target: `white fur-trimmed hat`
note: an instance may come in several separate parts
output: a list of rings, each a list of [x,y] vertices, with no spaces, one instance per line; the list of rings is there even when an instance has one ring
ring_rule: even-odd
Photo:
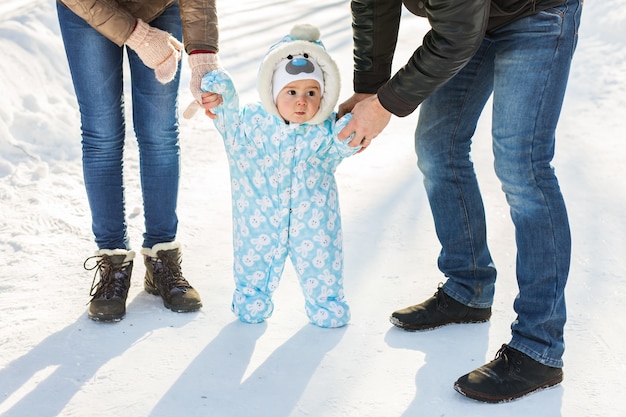
[[[319,111],[307,124],[319,124],[328,118],[337,103],[340,91],[340,77],[337,65],[327,52],[320,39],[320,32],[317,27],[306,24],[296,24],[291,30],[289,34],[270,47],[260,66],[257,83],[261,104],[271,114],[279,115],[275,102],[276,93],[290,81],[298,79],[315,79],[320,85],[322,95]],[[311,72],[300,72],[287,75],[284,71],[294,57],[306,59],[312,65]],[[275,76],[275,71],[280,71]]]

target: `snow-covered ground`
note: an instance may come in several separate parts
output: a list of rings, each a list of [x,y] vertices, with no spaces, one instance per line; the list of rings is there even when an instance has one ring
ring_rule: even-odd
[[[388,321],[389,312],[429,297],[442,279],[436,265],[438,245],[411,142],[417,114],[403,119],[395,118],[367,151],[343,162],[338,171],[346,250],[345,291],[353,310],[353,322],[341,330],[323,330],[307,323],[293,269],[287,269],[277,293],[275,316],[261,326],[240,324],[228,309],[232,295],[230,201],[227,163],[221,140],[208,119],[181,120],[182,174],[179,239],[184,247],[184,273],[203,296],[204,308],[198,313],[177,314],[164,309],[159,299],[143,292],[141,261],[135,265],[126,318],[117,324],[96,324],[85,316],[93,273],[83,269],[83,261],[95,251],[81,172],[79,119],[52,0],[2,0],[0,12],[0,415],[13,417],[80,416],[340,417],[451,416],[567,417],[626,416],[623,351],[626,329],[622,315],[626,275],[626,177],[621,171],[626,160],[626,3],[621,0],[589,1],[584,10],[579,45],[558,133],[556,167],[569,208],[573,237],[573,260],[567,292],[569,319],[566,329],[565,380],[560,386],[509,404],[485,405],[464,398],[451,389],[454,379],[489,360],[509,338],[516,287],[514,275],[515,247],[508,209],[493,172],[488,108],[478,129],[473,154],[487,207],[490,244],[499,272],[493,320],[485,324],[446,327],[432,332],[408,333],[393,328]],[[242,92],[242,101],[254,100],[256,69],[265,50],[297,21],[320,26],[324,43],[340,65],[343,81],[341,101],[351,94],[351,33],[348,0],[286,1],[239,0],[218,2],[221,22],[221,59]],[[133,247],[140,247],[143,220],[137,170],[137,149],[129,124],[126,167],[128,216]],[[406,14],[403,20],[396,65],[402,65],[428,27],[425,20]],[[187,87],[190,74],[185,62],[181,87],[181,107],[192,99]]]

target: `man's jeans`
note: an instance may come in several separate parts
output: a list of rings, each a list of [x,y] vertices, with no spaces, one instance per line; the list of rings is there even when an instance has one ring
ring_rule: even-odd
[[[100,34],[63,5],[57,4],[59,22],[81,116],[84,179],[92,217],[92,227],[98,249],[129,249],[124,203],[123,158],[125,131],[123,69],[124,50],[127,49],[131,76],[133,124],[138,143],[141,181],[145,218],[145,229],[143,247],[151,247],[156,244],[175,240],[178,222],[176,212],[179,177],[179,153],[177,110],[177,98],[180,70],[174,80],[164,86],[156,80],[154,71],[144,65],[134,51],[118,46]],[[182,34],[178,5],[174,4],[150,24],[167,31],[181,40]]]
[[[513,305],[518,317],[513,324],[510,346],[549,366],[561,367],[564,348],[563,330],[566,319],[564,292],[570,265],[571,241],[566,207],[551,162],[554,156],[555,132],[564,96],[572,57],[576,44],[581,11],[581,0],[569,0],[565,5],[521,19],[489,34],[472,60],[452,79],[421,105],[416,135],[416,150],[442,250],[439,257],[439,267],[448,279],[443,288],[449,296],[471,307],[490,307],[493,301],[496,272],[487,244],[484,207],[470,156],[471,141],[482,109],[493,91],[493,111],[492,130],[495,171],[502,184],[516,231],[518,295]]]

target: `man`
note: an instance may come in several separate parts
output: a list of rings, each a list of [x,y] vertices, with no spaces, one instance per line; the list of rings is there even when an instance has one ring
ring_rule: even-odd
[[[502,184],[516,230],[518,295],[514,303],[517,318],[512,325],[512,339],[500,349],[493,361],[459,378],[453,387],[462,394],[485,403],[509,401],[562,382],[563,329],[566,319],[564,290],[569,270],[571,247],[568,217],[557,179],[550,164],[554,156],[555,134],[580,21],[582,0],[404,0],[405,6],[414,13],[428,18],[432,27],[404,67],[391,76],[391,66],[398,34],[402,0],[352,0],[355,66],[354,77],[354,95],[340,106],[339,115],[352,111],[354,119],[340,132],[339,139],[355,134],[351,144],[366,147],[386,126],[392,114],[402,117],[421,107],[415,137],[416,150],[441,247],[438,263],[447,280],[431,298],[419,304],[394,312],[390,321],[396,326],[409,331],[433,329],[447,324],[483,322],[490,319],[496,272],[487,244],[484,207],[470,156],[471,140],[484,105],[493,92],[492,131],[496,173]]]

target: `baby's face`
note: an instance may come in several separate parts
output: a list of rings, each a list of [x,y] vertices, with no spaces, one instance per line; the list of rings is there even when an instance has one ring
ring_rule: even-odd
[[[290,82],[278,93],[276,100],[276,105],[279,113],[287,122],[300,124],[304,123],[313,118],[320,108],[321,98],[321,93],[319,83],[314,80],[305,79]]]

